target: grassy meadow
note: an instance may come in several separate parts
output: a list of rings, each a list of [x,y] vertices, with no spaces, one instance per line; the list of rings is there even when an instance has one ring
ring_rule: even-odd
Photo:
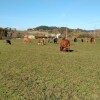
[[[71,42],[71,49],[76,50],[73,52],[61,52],[59,49],[59,43],[57,44],[50,43],[46,43],[46,45],[37,45],[38,40],[34,40],[29,44],[24,44],[22,39],[17,39],[15,40],[10,40],[12,41],[12,45],[7,44],[3,41],[5,40],[0,40],[0,100],[100,100],[100,39],[96,40],[96,43],[92,43],[94,44],[83,42],[82,44],[79,40],[76,44],[72,40]]]

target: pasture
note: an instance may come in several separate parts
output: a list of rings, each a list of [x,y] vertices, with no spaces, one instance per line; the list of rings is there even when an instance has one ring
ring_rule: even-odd
[[[100,40],[98,39],[95,44],[87,43],[85,42],[81,43],[80,41],[75,43],[71,40],[71,49],[75,50],[75,52],[61,52],[59,49],[59,42],[58,40],[58,44],[50,43],[46,43],[46,45],[37,45],[37,40],[33,40],[32,43],[28,44],[24,44],[22,39],[16,40],[18,39],[14,40],[10,40],[12,41],[12,45],[7,44],[2,40],[0,40],[0,100],[100,100]]]

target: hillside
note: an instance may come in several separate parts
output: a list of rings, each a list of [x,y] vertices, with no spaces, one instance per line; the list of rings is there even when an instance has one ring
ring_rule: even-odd
[[[30,28],[26,30],[22,30],[22,31],[10,28],[0,28],[0,39],[11,38],[20,38],[24,36],[25,35],[31,35],[40,36],[44,36],[50,34],[56,34],[60,33],[64,36],[67,32],[68,37],[83,37],[81,38],[88,37],[95,37],[100,38],[100,30],[99,29],[97,30],[85,30],[81,29],[77,28],[79,29],[74,29],[63,27],[49,26],[39,26],[35,28]]]

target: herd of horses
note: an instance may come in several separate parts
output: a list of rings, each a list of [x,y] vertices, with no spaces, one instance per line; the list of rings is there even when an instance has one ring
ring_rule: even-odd
[[[69,52],[67,51],[71,52],[74,51],[70,49],[70,40],[66,39],[67,38],[62,38],[61,42],[60,43],[60,51],[65,51]],[[45,38],[39,38],[38,41],[38,45],[45,45]],[[29,40],[28,36],[25,36],[23,40],[25,44],[31,43],[30,42],[30,38]],[[95,38],[93,37],[86,39],[86,42],[95,43]],[[54,38],[53,40],[54,44],[57,44],[58,42],[58,38]],[[6,44],[7,43],[11,45],[11,41],[10,40],[6,40]],[[51,42],[51,38],[48,38],[48,42]],[[77,42],[77,38],[74,38],[74,42]],[[81,39],[81,42],[84,42],[84,39]]]

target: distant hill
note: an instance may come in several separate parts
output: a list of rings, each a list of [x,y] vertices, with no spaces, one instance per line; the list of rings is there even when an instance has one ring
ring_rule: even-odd
[[[72,29],[67,27],[63,27],[49,26],[37,26],[39,27],[27,29],[27,31],[34,32],[36,33],[37,32],[41,34],[43,33],[47,34],[46,33],[50,34],[51,33],[55,34],[60,33],[63,35],[67,34],[66,33],[67,31],[68,36],[71,37],[75,36],[76,37],[89,37],[93,36],[96,37],[100,37],[100,30],[94,30],[96,31],[92,30],[85,30],[77,28],[78,29]],[[94,33],[95,31],[95,35]]]
[[[100,38],[100,29],[94,30],[85,30],[77,28],[78,29],[72,29],[67,27],[66,29],[66,27],[62,27],[50,26],[39,26],[35,28],[30,28],[26,30],[22,31],[16,30],[17,29],[7,28],[0,28],[0,39],[11,38],[21,38],[25,35],[27,34],[28,35],[29,34],[37,36],[41,36],[42,35],[43,36],[47,34],[56,34],[60,33],[64,36],[65,36],[67,32],[68,37],[78,37],[82,38],[89,37],[95,37]]]

